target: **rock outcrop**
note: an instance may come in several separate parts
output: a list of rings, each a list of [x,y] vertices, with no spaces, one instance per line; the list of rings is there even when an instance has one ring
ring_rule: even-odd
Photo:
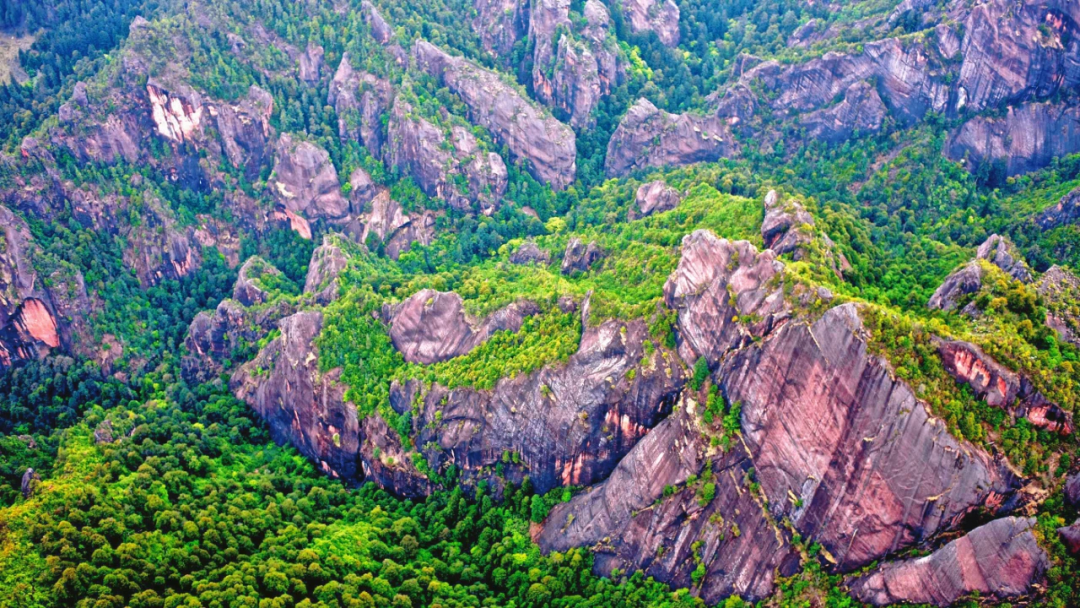
[[[40,475],[32,468],[27,468],[21,479],[20,488],[23,498],[27,500],[33,496],[41,480]]]
[[[1068,551],[1074,555],[1080,555],[1080,518],[1071,525],[1060,528],[1057,531],[1062,542]]]
[[[1012,176],[1032,171],[1048,165],[1054,157],[1080,152],[1080,108],[1047,102],[1043,103],[1030,103],[1008,108],[1004,116],[976,116],[963,124],[951,134],[946,146],[947,156],[953,160],[964,160],[972,171],[985,164],[1003,169],[1005,175]]]
[[[1080,508],[1080,473],[1075,473],[1070,475],[1066,482],[1063,490],[1066,504],[1075,508]]]
[[[62,266],[50,276],[41,276],[34,265],[35,258],[41,252],[33,240],[28,226],[8,208],[0,206],[0,235],[4,241],[0,252],[0,370],[9,368],[20,361],[40,359],[54,349],[71,347],[77,336],[83,333],[83,318],[91,309],[81,274],[76,269]]]
[[[361,7],[365,21],[369,27],[372,35],[376,41],[383,45],[387,45],[392,43],[394,38],[393,30],[373,4],[368,0],[362,0]]]
[[[736,146],[727,124],[715,116],[698,116],[690,114],[673,114],[660,110],[643,97],[635,103],[620,122],[608,145],[604,169],[609,177],[622,177],[636,170],[652,167],[678,166],[699,162],[715,161],[723,157],[730,157],[736,153]]]
[[[509,256],[510,263],[518,265],[535,264],[546,266],[550,261],[550,254],[545,250],[540,249],[535,242],[530,240],[523,243]]]
[[[279,270],[258,256],[252,256],[240,268],[231,296],[242,305],[248,307],[263,303],[268,300],[270,296],[261,281],[262,276],[270,275],[278,277],[283,276]]]
[[[392,167],[399,167],[411,175],[422,190],[430,196],[440,198],[461,211],[479,211],[489,214],[495,210],[505,193],[508,180],[507,168],[498,154],[481,150],[479,143],[470,130],[460,126],[451,126],[449,139],[443,129],[414,114],[410,105],[399,99],[390,116],[388,131],[387,162]]]
[[[990,406],[1005,410],[1013,417],[1027,419],[1034,427],[1070,435],[1073,431],[1072,414],[1049,401],[1035,388],[1027,377],[1009,370],[987,355],[977,346],[968,342],[943,340],[936,345],[945,370],[959,382],[967,384],[978,398],[982,399]]]
[[[474,0],[474,7],[477,13],[472,23],[473,29],[479,34],[482,47],[497,56],[505,58],[509,56],[515,43],[525,35],[528,25],[528,2],[521,0]]]
[[[208,107],[209,114],[213,117],[221,137],[223,148],[231,164],[236,168],[243,168],[246,178],[253,182],[257,179],[262,167],[270,159],[269,142],[271,133],[269,121],[273,111],[273,97],[266,91],[253,85],[250,89],[247,97],[235,106],[227,104],[213,104]]]
[[[275,148],[275,162],[270,186],[276,198],[293,226],[308,226],[305,235],[303,228],[297,230],[307,238],[311,238],[310,222],[322,219],[330,221],[339,220],[347,216],[349,209],[349,204],[342,194],[337,171],[331,162],[327,151],[310,142],[296,141],[288,134],[282,134]]]
[[[677,189],[668,186],[662,179],[640,185],[636,192],[635,201],[638,211],[642,217],[671,210],[677,207],[682,199],[682,195]]]
[[[576,173],[576,147],[574,133],[570,127],[545,114],[512,86],[504,82],[498,73],[482,68],[463,58],[451,56],[428,42],[421,40],[414,45],[413,58],[419,68],[431,75],[461,98],[468,108],[471,121],[487,129],[498,143],[507,147],[514,158],[526,161],[533,176],[557,190],[563,189],[573,181]]]
[[[932,418],[907,385],[892,378],[887,365],[869,354],[857,308],[853,303],[833,308],[813,324],[789,324],[774,332],[768,340],[735,353],[720,364],[717,375],[727,403],[741,403],[743,436],[771,514],[777,521],[787,518],[798,533],[821,544],[836,568],[847,572],[956,527],[976,509],[992,513],[1007,509],[1020,483],[1004,462],[997,461],[981,450],[951,437],[942,423]]]
[[[1047,309],[1046,325],[1057,332],[1059,339],[1080,348],[1080,277],[1065,268],[1055,265],[1049,269],[1041,276],[1036,284],[1036,288]]]
[[[539,312],[537,307],[527,302],[514,303],[480,320],[472,317],[465,312],[462,298],[453,292],[441,292],[425,289],[415,293],[399,305],[388,311],[390,334],[394,346],[409,363],[433,364],[466,354],[499,331],[518,332],[525,317]]]
[[[682,256],[676,269],[666,283],[664,289],[665,304],[678,314],[679,351],[685,361],[695,361],[703,355],[711,362],[718,361],[727,353],[765,335],[788,316],[783,295],[783,264],[777,261],[772,251],[757,252],[753,245],[746,241],[733,242],[718,238],[709,231],[700,230],[683,238]],[[728,285],[733,287],[734,293],[729,292]]]
[[[185,352],[181,360],[181,367],[184,378],[194,383],[211,381],[219,377],[229,363],[240,363],[253,354],[252,349],[257,342],[276,328],[279,320],[295,312],[294,307],[284,300],[267,307],[246,307],[235,300],[227,299],[220,302],[214,311],[198,313],[189,326],[184,343]]]
[[[308,268],[303,289],[304,294],[314,294],[316,302],[324,305],[338,298],[340,285],[338,276],[348,265],[348,257],[342,249],[325,238],[323,244],[314,250]]]
[[[765,246],[779,255],[795,253],[795,260],[800,259],[803,248],[813,240],[814,219],[801,203],[792,199],[782,200],[778,192],[770,189],[764,200],[764,217],[761,229],[761,234]]]
[[[598,262],[605,257],[605,253],[594,240],[586,243],[575,237],[570,240],[565,249],[560,271],[565,275],[570,275],[576,272],[587,272]]]
[[[389,257],[396,260],[402,252],[407,251],[413,243],[429,245],[434,236],[434,215],[430,212],[406,214],[398,203],[390,198],[389,191],[384,188],[370,201],[370,211],[361,217],[363,224],[358,233],[359,241],[368,246],[375,245],[381,247]]]
[[[357,140],[377,158],[382,156],[382,149],[386,136],[381,121],[382,117],[392,105],[394,92],[390,83],[369,73],[354,70],[350,62],[349,53],[342,54],[342,59],[329,87],[328,104],[333,106],[338,117],[339,136],[344,140]]]
[[[625,0],[622,4],[623,15],[630,27],[630,31],[635,33],[654,32],[662,44],[669,47],[674,47],[678,45],[680,38],[679,26],[680,12],[678,5],[672,0]]]
[[[982,286],[984,272],[981,260],[993,264],[1014,279],[1027,283],[1031,283],[1032,277],[1030,269],[1012,243],[1007,238],[994,234],[978,247],[974,260],[950,274],[933,294],[928,304],[929,308],[949,311],[955,309],[964,297],[978,292]]]
[[[866,82],[858,82],[848,87],[841,102],[835,105],[808,113],[800,118],[800,123],[806,130],[806,137],[811,140],[819,140],[834,144],[859,136],[876,133],[882,128],[887,114],[887,109],[874,87]]]
[[[1071,191],[1061,198],[1058,203],[1043,210],[1036,218],[1036,223],[1041,230],[1051,230],[1061,226],[1080,223],[1080,187]]]
[[[1039,582],[1050,565],[1049,559],[1038,543],[1033,532],[1035,518],[1006,517],[988,523],[949,543],[925,557],[887,563],[874,571],[851,582],[852,593],[859,600],[877,606],[905,603],[947,606],[966,596],[976,593],[983,599],[1005,600],[1033,592],[1033,584]]]
[[[236,396],[247,403],[267,422],[275,442],[292,444],[303,454],[315,461],[322,471],[334,478],[353,479],[361,477],[357,456],[360,440],[360,426],[355,407],[343,399],[345,387],[338,382],[339,371],[320,373],[314,341],[322,327],[322,312],[306,311],[282,319],[279,324],[280,336],[268,344],[254,360],[244,365],[233,374],[229,386]]]

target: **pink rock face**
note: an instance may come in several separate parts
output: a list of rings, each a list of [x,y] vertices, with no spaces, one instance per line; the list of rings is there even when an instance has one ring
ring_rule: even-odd
[[[644,183],[637,189],[635,200],[638,210],[643,217],[656,213],[668,211],[677,207],[682,198],[681,194],[675,189],[669,186],[662,180]]]
[[[832,309],[812,325],[788,324],[760,344],[738,351],[725,360],[716,374],[728,403],[742,403],[742,430],[759,479],[775,519],[788,518],[799,533],[820,543],[840,570],[851,570],[955,527],[967,515],[978,507],[996,511],[1020,484],[1006,466],[972,445],[955,440],[940,421],[932,419],[908,386],[892,378],[883,362],[869,355],[856,306],[850,303]]]
[[[1009,370],[984,353],[978,346],[962,341],[941,341],[938,345],[938,351],[946,371],[958,381],[969,385],[975,394],[989,405],[1005,410],[1015,417],[1025,418],[1037,427],[1066,434],[1073,433],[1072,413],[1065,411],[1056,404],[1050,402],[1038,392],[1027,378]]]
[[[672,0],[629,0],[623,4],[623,11],[629,22],[630,30],[635,33],[651,31],[656,33],[661,43],[669,47],[674,47],[678,45],[680,37],[679,27],[680,13],[678,5]]]
[[[1058,533],[1062,542],[1066,547],[1069,552],[1075,555],[1080,555],[1080,519],[1079,519],[1071,525],[1066,527],[1059,528]]]
[[[676,269],[664,286],[666,306],[678,312],[679,323],[680,353],[686,361],[693,361],[705,355],[711,363],[718,361],[725,353],[767,333],[787,316],[783,299],[782,278],[783,267],[771,251],[759,252],[747,241],[733,242],[718,238],[709,231],[699,230],[683,238],[682,256]]]
[[[17,321],[32,338],[52,348],[57,348],[60,344],[56,321],[46,306],[40,299],[30,298],[25,300],[18,314]]]
[[[466,314],[460,296],[452,292],[442,292],[426,289],[416,293],[394,309],[390,326],[390,335],[394,345],[409,363],[431,364],[464,355],[486,340],[496,331],[518,331],[525,317],[536,312],[536,307],[527,303],[512,304],[482,320],[474,319]]]
[[[850,583],[853,595],[860,600],[878,606],[902,602],[946,606],[963,597],[978,592],[982,598],[990,597],[1001,600],[1020,596],[1029,592],[1033,583],[1039,581],[1050,564],[1048,557],[1038,544],[1032,531],[1035,522],[1034,518],[1005,517],[980,527],[925,557],[888,563],[873,572]]]
[[[271,183],[274,195],[286,210],[309,220],[324,219],[333,220],[345,217],[349,208],[347,200],[342,196],[337,172],[330,160],[328,152],[314,144],[304,141],[296,141],[288,134],[282,134],[275,149],[274,178]]]
[[[185,93],[171,93],[159,84],[150,81],[146,88],[151,104],[152,119],[159,134],[167,139],[179,143],[193,140],[201,134],[201,124],[204,110],[198,95],[191,91]]]

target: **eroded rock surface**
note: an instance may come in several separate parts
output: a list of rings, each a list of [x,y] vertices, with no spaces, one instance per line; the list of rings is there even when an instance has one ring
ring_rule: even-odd
[[[1061,409],[1058,405],[1048,401],[1032,384],[1028,378],[1010,370],[991,358],[976,345],[961,341],[943,341],[938,342],[938,350],[944,369],[959,382],[969,385],[977,397],[983,399],[988,405],[1005,410],[1015,417],[1025,418],[1036,427],[1065,434],[1071,434],[1073,430],[1072,414]]]
[[[1058,533],[1061,540],[1069,552],[1075,555],[1080,555],[1080,518],[1071,525],[1064,527],[1058,529]]]
[[[966,160],[970,169],[974,170],[985,164],[1000,166],[1008,176],[1029,172],[1047,166],[1054,157],[1066,155],[1080,151],[1080,109],[1062,104],[1046,103],[1030,103],[1008,108],[1003,116],[977,116],[964,123],[951,135],[946,147],[947,156],[954,160]]]
[[[865,81],[853,84],[845,91],[843,100],[839,104],[811,112],[800,118],[801,124],[807,129],[806,136],[812,140],[823,140],[835,144],[859,135],[867,135],[878,132],[881,128],[887,115],[887,109],[874,87]]]
[[[413,56],[418,67],[434,77],[460,97],[469,109],[469,119],[491,132],[497,142],[507,147],[514,158],[528,161],[528,169],[539,181],[549,183],[555,190],[561,190],[573,181],[576,173],[576,143],[572,129],[544,113],[513,87],[504,82],[498,73],[482,68],[463,58],[451,56],[428,42],[421,40],[414,45]]]
[[[265,302],[270,297],[260,280],[264,275],[277,276],[283,276],[279,270],[258,256],[253,256],[246,261],[239,270],[237,279],[234,285],[232,297],[244,306],[251,306]]]
[[[1037,225],[1044,230],[1050,230],[1064,225],[1080,223],[1080,187],[1062,197],[1057,204],[1047,208],[1035,218]]]
[[[669,47],[674,47],[678,45],[680,37],[679,27],[680,13],[678,5],[672,0],[627,0],[622,3],[624,18],[628,21],[631,31],[635,33],[648,32],[655,32],[661,43]]]
[[[977,250],[975,259],[966,265],[950,274],[934,293],[928,304],[931,309],[952,310],[956,308],[963,297],[978,292],[982,286],[984,272],[980,260],[994,264],[1011,277],[1022,282],[1029,283],[1032,279],[1031,271],[1013,244],[1007,238],[995,234],[990,236]]]
[[[636,192],[635,199],[636,206],[642,217],[674,209],[682,201],[682,195],[677,189],[668,186],[662,179],[640,185]]]
[[[274,177],[270,184],[275,196],[287,212],[298,215],[302,219],[312,221],[319,219],[333,220],[345,217],[349,209],[348,201],[342,196],[337,171],[330,161],[328,152],[311,142],[294,140],[289,134],[282,134],[275,149]]]
[[[383,114],[387,112],[392,104],[394,92],[390,83],[369,73],[353,69],[348,52],[342,54],[342,59],[330,85],[328,96],[328,103],[335,108],[338,118],[339,136],[343,139],[350,139],[358,141],[367,148],[373,156],[380,157],[386,136],[381,121]]]
[[[812,228],[816,225],[814,219],[801,203],[792,199],[782,200],[778,192],[770,189],[764,200],[764,217],[761,229],[761,233],[765,246],[779,255],[798,252],[813,240]]]
[[[395,348],[402,353],[407,362],[431,364],[464,355],[499,331],[518,332],[525,317],[539,312],[535,306],[526,302],[511,304],[481,320],[473,318],[465,312],[462,299],[455,293],[425,289],[416,293],[394,308],[390,315],[390,335]]]
[[[339,289],[339,275],[347,267],[348,257],[341,248],[334,244],[328,239],[324,239],[324,243],[314,250],[310,260],[303,290],[305,294],[315,294],[315,300],[322,304],[326,304],[337,298]]]
[[[575,237],[570,240],[564,252],[561,268],[562,274],[569,275],[577,272],[586,273],[605,256],[604,252],[594,240],[586,243]]]
[[[530,240],[523,243],[509,256],[509,261],[513,264],[519,265],[532,264],[547,265],[550,261],[550,255],[547,251],[540,249],[535,242]]]
[[[979,527],[925,557],[887,563],[876,570],[851,582],[852,594],[860,600],[878,606],[900,603],[927,604],[947,606],[967,595],[978,593],[981,598],[1009,599],[1030,593],[1050,565],[1049,559],[1036,540],[1033,530],[1035,518],[1005,517]]]
[[[606,174],[613,177],[625,176],[636,170],[651,167],[679,166],[699,162],[713,161],[734,155],[736,148],[727,124],[715,116],[699,116],[691,114],[671,114],[655,107],[651,102],[642,97],[633,105],[619,124],[608,145],[605,166]]]

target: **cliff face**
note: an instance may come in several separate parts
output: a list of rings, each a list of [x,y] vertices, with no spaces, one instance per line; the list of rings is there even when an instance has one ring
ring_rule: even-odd
[[[489,130],[497,142],[507,147],[515,159],[527,161],[529,170],[539,181],[548,183],[554,189],[561,190],[573,181],[576,171],[575,137],[572,129],[544,113],[513,87],[505,83],[497,73],[480,67],[465,59],[454,57],[425,41],[417,41],[413,49],[413,58],[418,68],[433,76],[461,98],[468,108],[470,119],[475,123]]]
[[[386,81],[366,72],[354,70],[350,62],[350,55],[345,52],[330,85],[328,96],[328,103],[333,106],[338,116],[339,136],[344,140],[353,139],[366,146],[373,156],[379,157],[386,137],[380,118],[391,106],[394,94],[392,86]]]
[[[608,145],[605,163],[605,170],[608,176],[617,177],[625,176],[635,170],[653,167],[676,166],[698,162],[713,161],[733,155],[737,149],[727,124],[714,116],[697,116],[689,114],[671,114],[657,108],[646,99],[640,99],[630,109],[619,124]]]

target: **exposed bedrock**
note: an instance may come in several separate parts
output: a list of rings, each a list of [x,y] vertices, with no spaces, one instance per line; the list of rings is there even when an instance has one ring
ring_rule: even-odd
[[[1016,248],[1007,238],[995,234],[990,236],[977,250],[975,259],[950,274],[932,295],[928,303],[929,308],[949,311],[955,309],[964,297],[976,293],[982,288],[984,273],[980,260],[993,264],[1014,279],[1028,284],[1033,280],[1031,271]]]
[[[620,122],[608,144],[605,162],[605,170],[608,176],[623,177],[636,170],[653,167],[678,166],[700,162],[716,161],[720,158],[733,156],[738,150],[727,123],[713,115],[672,114],[659,109],[643,97],[634,104]]]
[[[1002,600],[1028,594],[1032,589],[1032,583],[1041,579],[1050,564],[1047,554],[1039,545],[1033,532],[1035,518],[1005,517],[988,523],[945,545],[928,556],[888,563],[866,575],[850,581],[853,595],[860,600],[878,606],[900,603],[929,604],[937,606],[947,606],[964,597],[976,593],[983,599],[991,598]]]

